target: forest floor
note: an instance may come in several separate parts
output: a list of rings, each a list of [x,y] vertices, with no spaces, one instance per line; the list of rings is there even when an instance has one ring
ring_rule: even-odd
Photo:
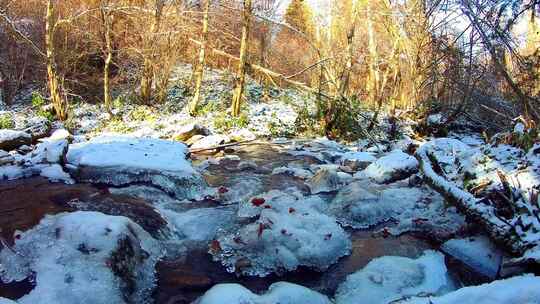
[[[390,140],[385,124],[368,140],[338,142],[322,138],[294,138],[297,118],[311,101],[291,91],[265,91],[250,83],[244,118],[236,120],[224,119],[219,104],[228,97],[229,84],[219,72],[209,73],[200,118],[192,119],[181,109],[187,100],[180,85],[171,91],[171,96],[161,110],[118,101],[113,118],[99,105],[81,104],[74,109],[72,121],[65,124],[44,120],[35,104],[21,103],[0,113],[12,121],[11,129],[0,129],[0,221],[2,246],[0,253],[0,303],[267,303],[271,304],[298,303],[540,303],[540,278],[536,276],[540,259],[540,218],[538,195],[540,187],[540,143],[533,141],[527,145],[520,144],[528,129],[519,122],[512,131],[487,139],[471,131],[452,132],[442,138],[416,136],[414,121],[399,121],[399,138]],[[435,126],[440,119],[436,114],[427,120]],[[180,68],[177,77],[185,78],[188,73]]]

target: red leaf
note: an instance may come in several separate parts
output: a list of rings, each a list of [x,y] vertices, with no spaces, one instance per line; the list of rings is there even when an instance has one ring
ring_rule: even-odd
[[[221,194],[224,194],[230,191],[226,188],[227,187],[222,186],[218,188],[218,192]]]
[[[291,206],[289,209],[289,213],[291,214],[297,211],[293,208]]]
[[[221,249],[220,242],[217,240],[213,240],[211,243],[211,249],[213,252],[217,252],[221,251]]]
[[[265,199],[263,198],[253,198],[251,201],[251,202],[254,206],[258,207],[264,204],[265,203]]]

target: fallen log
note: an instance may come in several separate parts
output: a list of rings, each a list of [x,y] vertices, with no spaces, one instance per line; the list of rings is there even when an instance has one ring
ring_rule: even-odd
[[[415,155],[420,165],[420,170],[423,174],[425,180],[430,186],[444,197],[451,204],[455,206],[466,215],[470,222],[478,223],[482,227],[495,243],[505,248],[515,255],[520,256],[532,246],[523,240],[515,232],[514,226],[510,223],[496,214],[496,210],[488,200],[476,198],[470,193],[462,189],[444,178],[434,171],[432,161],[436,161],[436,159],[425,146],[418,149]]]

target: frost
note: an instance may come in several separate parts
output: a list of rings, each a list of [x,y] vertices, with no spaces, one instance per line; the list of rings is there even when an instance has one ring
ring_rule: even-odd
[[[365,170],[360,172],[358,176],[359,177],[365,176],[379,183],[389,183],[407,178],[418,171],[418,163],[415,158],[399,150],[395,150],[382,157],[375,162],[368,166]]]
[[[300,303],[319,304],[330,304],[332,303],[326,296],[302,286],[286,282],[278,282],[271,285],[266,293],[262,295],[257,295],[240,285],[236,284],[220,284],[215,286],[205,293],[196,303],[199,304],[220,304],[224,303],[231,304],[296,304]]]
[[[480,304],[509,303],[540,304],[540,277],[536,277],[531,275],[524,275],[526,276],[515,277],[508,279],[495,281],[491,283],[478,286],[466,287],[439,297],[417,298],[407,301],[399,302],[402,304],[428,304],[432,303],[441,304]]]
[[[453,290],[453,284],[449,278],[442,254],[434,251],[425,251],[423,255],[417,259],[413,259],[402,257],[385,256],[371,261],[368,265],[361,270],[353,274],[348,276],[346,281],[339,286],[336,295],[336,304],[357,304],[360,298],[363,303],[378,304],[386,304],[400,299],[407,296],[412,296],[420,294],[443,294],[449,291]]]
[[[34,273],[36,286],[29,294],[18,300],[20,304],[31,303],[122,303],[133,302],[144,303],[149,297],[154,284],[154,266],[161,253],[159,244],[146,232],[141,227],[124,217],[110,216],[95,212],[75,212],[45,217],[38,226],[22,234],[11,251],[10,249],[3,249],[0,253],[0,261],[5,268],[0,274],[3,281],[20,280]]]
[[[187,148],[185,144],[162,140],[129,138],[131,137],[97,137],[87,142],[70,145],[67,157],[68,163],[72,169],[72,173],[77,181],[104,183],[117,186],[140,182],[154,185],[179,198],[196,198],[204,189],[205,183],[200,174],[196,172],[186,158]]]
[[[336,223],[335,219],[320,213],[326,203],[317,196],[311,197],[303,197],[299,194],[289,194],[279,191],[272,191],[259,198],[255,198],[250,202],[246,202],[240,207],[239,216],[246,217],[256,217],[255,221],[242,227],[234,233],[221,235],[213,244],[210,250],[216,260],[220,261],[231,272],[237,272],[245,275],[264,276],[274,272],[278,273],[295,270],[299,266],[307,266],[322,271],[326,269],[341,257],[350,253],[351,243],[346,232]]]

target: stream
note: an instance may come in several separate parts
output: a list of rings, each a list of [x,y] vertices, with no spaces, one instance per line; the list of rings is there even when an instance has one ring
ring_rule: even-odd
[[[280,276],[274,274],[264,277],[244,277],[228,272],[219,262],[213,261],[208,251],[208,243],[189,244],[169,240],[170,236],[161,232],[168,226],[166,219],[151,200],[115,191],[104,185],[79,184],[71,185],[52,183],[42,178],[31,178],[0,184],[0,219],[1,235],[7,244],[13,244],[18,232],[33,228],[45,215],[78,210],[98,211],[113,215],[122,215],[130,218],[157,239],[167,243],[168,253],[156,266],[157,284],[153,297],[156,303],[170,304],[177,303],[191,303],[214,285],[221,283],[239,283],[257,293],[264,292],[273,282],[286,281],[305,286],[332,297],[338,286],[350,274],[362,268],[375,258],[390,255],[416,258],[426,249],[438,249],[440,244],[429,235],[418,233],[406,233],[399,236],[392,236],[379,233],[382,228],[390,223],[362,230],[346,228],[352,242],[352,252],[321,273],[303,266]],[[271,173],[275,168],[286,166],[308,167],[325,163],[318,158],[308,155],[295,156],[285,151],[279,146],[268,143],[263,145],[250,145],[232,148],[220,152],[224,158],[218,163],[210,161],[217,156],[203,155],[192,156],[194,165],[204,169],[203,175],[210,186],[223,189],[220,197],[209,197],[200,201],[182,202],[174,212],[180,212],[202,208],[235,208],[238,200],[246,200],[261,193],[293,187],[306,195],[310,192],[303,179],[289,175]],[[481,275],[475,273],[459,262],[446,256],[446,263],[450,274],[458,284],[467,285],[485,282]],[[32,279],[21,282],[6,284],[0,283],[0,296],[16,300],[30,291],[33,287]],[[326,200],[332,200],[336,192],[322,194]],[[176,246],[184,248],[182,252],[174,252]]]

